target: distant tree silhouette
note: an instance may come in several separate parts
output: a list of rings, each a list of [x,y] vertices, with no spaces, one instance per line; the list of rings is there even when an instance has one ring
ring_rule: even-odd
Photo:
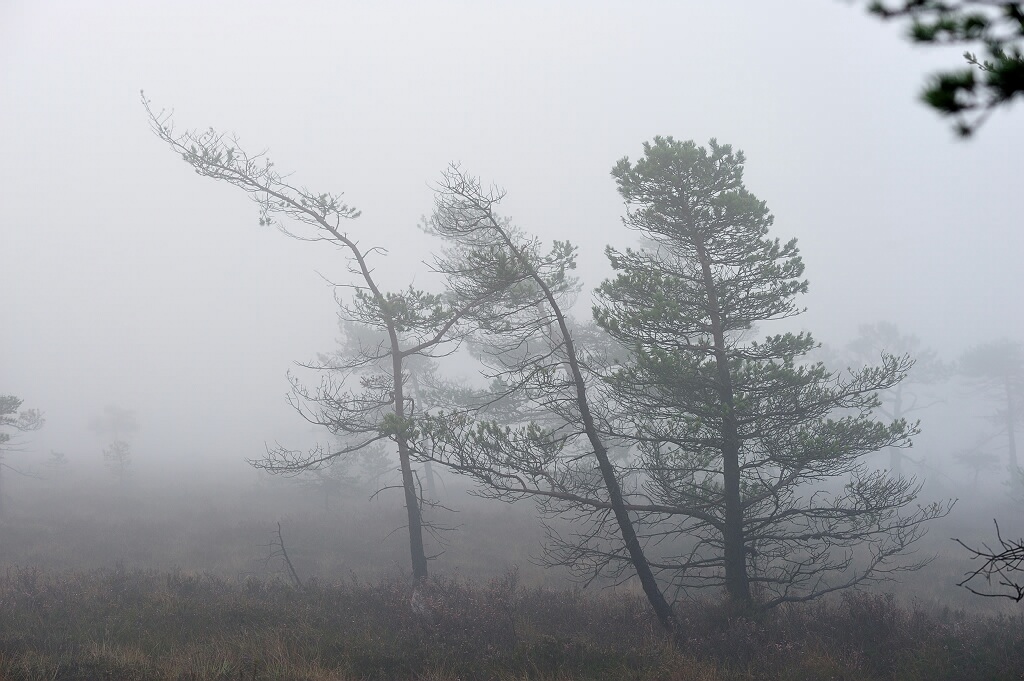
[[[953,456],[957,463],[969,469],[973,472],[972,485],[972,489],[977,490],[979,478],[982,471],[996,470],[999,466],[999,457],[992,452],[975,447],[975,448],[957,453]]]
[[[122,487],[126,484],[130,470],[132,461],[132,449],[130,443],[124,440],[116,439],[103,449],[104,462],[117,478]]]
[[[101,413],[90,421],[89,427],[106,444],[103,449],[104,463],[117,479],[123,490],[127,483],[132,461],[132,451],[131,438],[139,429],[136,413],[132,410],[113,405],[106,405]]]
[[[1011,483],[1021,469],[1017,451],[1016,429],[1024,417],[1024,346],[1018,342],[1004,339],[983,344],[970,349],[961,356],[959,363],[960,373],[974,384],[983,397],[997,405],[992,415],[1006,437],[1008,464]]]
[[[2,483],[5,469],[18,473],[22,472],[10,466],[6,459],[9,453],[17,450],[16,435],[37,430],[43,427],[45,420],[41,411],[37,409],[21,409],[24,400],[13,395],[6,395],[0,394],[0,517],[4,513],[3,498],[3,487]]]
[[[893,421],[908,418],[935,404],[935,400],[926,401],[925,392],[927,387],[948,378],[952,373],[952,368],[940,360],[934,351],[922,345],[920,339],[913,335],[904,333],[894,324],[888,322],[860,325],[858,336],[846,346],[857,368],[873,364],[884,354],[911,356],[914,362],[905,379],[889,389],[879,392],[879,413]],[[889,470],[895,475],[902,475],[905,456],[903,448],[889,448]]]

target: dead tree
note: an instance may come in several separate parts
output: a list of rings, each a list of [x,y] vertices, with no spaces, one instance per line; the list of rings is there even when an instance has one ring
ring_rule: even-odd
[[[269,550],[265,565],[269,565],[274,559],[279,559],[283,562],[290,580],[297,590],[303,590],[304,586],[288,554],[283,538],[281,523],[278,521],[275,536],[269,544],[264,546]]]
[[[994,549],[983,543],[983,549],[975,549],[959,539],[953,539],[969,552],[972,560],[982,560],[981,566],[974,570],[966,573],[964,578],[958,585],[977,595],[985,597],[1008,598],[1017,602],[1024,600],[1024,537],[1009,541],[1003,538],[997,522],[995,522],[998,549]],[[985,590],[981,590],[974,585],[982,578],[986,584]],[[999,591],[992,591],[993,587]]]

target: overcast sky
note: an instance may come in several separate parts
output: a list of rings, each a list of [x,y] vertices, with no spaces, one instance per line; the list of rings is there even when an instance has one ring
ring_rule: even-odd
[[[321,245],[295,242],[257,224],[257,210],[239,190],[196,175],[150,133],[138,95],[141,88],[157,109],[174,108],[177,125],[233,131],[250,150],[269,149],[278,167],[314,190],[339,191],[364,214],[351,228],[364,245],[379,244],[392,252],[376,264],[392,287],[409,284],[431,244],[415,225],[431,207],[431,183],[451,160],[509,191],[505,210],[528,232],[577,242],[587,291],[605,277],[604,246],[631,244],[609,169],[624,154],[635,158],[653,135],[730,143],[747,153],[746,183],[775,213],[775,236],[799,239],[811,287],[801,325],[833,343],[849,337],[861,323],[890,319],[948,356],[993,337],[1022,338],[1021,283],[1024,108],[997,113],[969,143],[956,140],[948,125],[916,101],[924,75],[960,57],[907,45],[899,29],[866,16],[863,4],[826,0],[686,2],[173,2],[48,2],[0,1],[0,286],[0,389],[46,411],[50,421],[31,446],[61,449],[72,459],[98,459],[101,446],[85,426],[109,402],[139,411],[138,453],[172,462],[235,461],[261,454],[264,441],[294,442],[310,435],[285,404],[286,369],[331,347],[336,330],[332,292],[320,275],[340,280],[346,271],[338,253]]]

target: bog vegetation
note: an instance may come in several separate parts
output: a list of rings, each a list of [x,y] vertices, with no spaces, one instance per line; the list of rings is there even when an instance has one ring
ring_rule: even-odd
[[[587,284],[574,277],[577,248],[564,240],[542,240],[501,212],[505,193],[454,164],[442,174],[424,230],[438,239],[437,253],[425,268],[439,290],[384,289],[377,268],[389,244],[375,244],[342,194],[310,191],[232,137],[215,131],[177,131],[171,117],[143,100],[154,134],[198,174],[241,189],[258,205],[259,225],[336,247],[349,278],[336,286],[341,344],[306,367],[322,377],[314,386],[292,376],[290,403],[328,439],[310,451],[277,445],[249,461],[258,471],[303,485],[305,506],[266,479],[219,507],[183,506],[132,485],[132,435],[140,426],[132,411],[111,407],[92,423],[117,484],[105,502],[65,482],[58,496],[22,500],[0,528],[6,575],[0,584],[0,673],[15,678],[673,678],[1014,678],[1024,666],[1020,614],[951,612],[934,586],[964,579],[965,547],[924,542],[930,526],[950,522],[953,498],[925,498],[921,481],[905,472],[904,452],[918,434],[916,389],[958,374],[987,392],[1008,436],[1007,489],[1019,495],[1021,480],[1014,437],[1022,375],[1020,346],[1009,341],[969,351],[957,366],[941,362],[890,325],[869,326],[837,363],[809,332],[792,330],[808,285],[796,239],[780,240],[767,204],[743,185],[744,155],[728,145],[657,137],[612,167],[631,247],[606,247],[613,274],[584,299]],[[1014,542],[974,572],[976,593],[1020,594]],[[8,395],[2,425],[23,432],[42,426],[42,416]],[[279,495],[301,512],[273,528],[259,509]],[[382,560],[378,543],[397,533],[406,542],[406,558]],[[395,508],[365,503],[391,486],[402,493]],[[451,534],[453,504],[480,518]],[[475,378],[460,383],[446,369],[471,367]],[[908,598],[898,601],[876,587],[895,583]],[[585,594],[565,581],[607,589]],[[464,499],[464,486],[492,503]],[[514,554],[516,546],[539,547],[528,556]],[[528,575],[512,567],[536,559]],[[931,562],[948,549],[962,557]],[[176,496],[199,492],[189,483]]]
[[[676,633],[666,634],[638,588],[604,581],[581,589],[566,571],[535,564],[544,535],[529,508],[503,507],[467,497],[449,482],[446,497],[463,508],[455,520],[462,525],[431,565],[435,575],[417,585],[409,570],[407,545],[391,531],[404,516],[400,493],[368,503],[366,489],[331,499],[325,511],[322,497],[298,482],[264,478],[223,487],[178,480],[174,491],[137,481],[122,495],[116,475],[99,482],[70,473],[11,489],[12,514],[0,527],[4,558],[0,576],[0,678],[7,679],[668,679],[1017,679],[1024,664],[1024,619],[1016,603],[979,599],[954,585],[973,562],[945,538],[985,524],[985,516],[960,513],[944,520],[920,549],[940,557],[899,584],[751,613],[728,605],[715,593],[695,592],[675,603]],[[271,558],[278,523],[303,587],[296,587],[280,558]]]

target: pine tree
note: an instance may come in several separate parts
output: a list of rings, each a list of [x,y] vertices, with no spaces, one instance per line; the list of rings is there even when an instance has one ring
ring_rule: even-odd
[[[730,598],[744,604],[801,600],[882,576],[894,568],[893,559],[921,534],[924,522],[946,511],[942,505],[906,512],[920,489],[913,481],[866,470],[861,458],[884,447],[908,447],[916,426],[900,419],[886,425],[874,419],[878,392],[899,384],[912,364],[910,357],[885,356],[881,366],[863,368],[845,377],[801,358],[817,345],[809,333],[783,333],[749,341],[756,326],[800,314],[795,298],[808,289],[795,239],[784,243],[768,235],[773,219],[766,205],[743,186],[743,154],[712,140],[707,148],[658,136],[635,164],[623,158],[612,171],[628,210],[624,223],[645,237],[642,249],[606,252],[617,275],[599,288],[595,320],[631,353],[609,377],[623,408],[622,434],[631,437],[651,504],[671,509],[648,517],[647,538],[675,536],[686,547],[655,561],[679,585],[723,584]],[[829,492],[823,485],[834,479],[846,480],[842,489]],[[863,563],[855,563],[855,547],[867,545]]]

